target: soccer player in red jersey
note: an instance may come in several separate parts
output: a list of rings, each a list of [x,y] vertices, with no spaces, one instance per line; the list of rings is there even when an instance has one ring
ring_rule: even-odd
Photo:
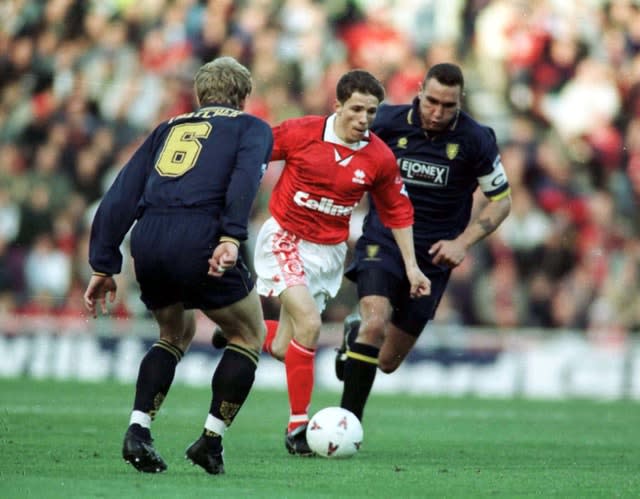
[[[290,409],[290,416],[284,443],[291,454],[311,455],[305,434],[314,380],[314,357],[321,325],[321,314],[329,298],[337,294],[342,280],[351,213],[365,193],[369,193],[384,225],[390,228],[401,254],[412,297],[424,296],[430,292],[430,282],[417,266],[413,241],[413,207],[408,197],[392,151],[369,129],[384,98],[384,87],[371,73],[361,70],[353,70],[344,74],[337,84],[335,113],[329,116],[310,116],[287,120],[273,128],[274,144],[271,160],[285,160],[282,173],[272,192],[269,207],[271,216],[260,229],[256,243],[254,263],[257,275],[257,291],[264,296],[278,296],[281,304],[280,316],[277,330],[269,329],[264,349],[285,363]]]

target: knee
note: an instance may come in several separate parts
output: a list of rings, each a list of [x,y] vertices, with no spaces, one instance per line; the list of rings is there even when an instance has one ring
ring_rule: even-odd
[[[317,335],[319,332],[322,325],[321,318],[319,314],[314,314],[305,318],[305,328],[310,334]]]
[[[272,346],[270,353],[272,357],[279,361],[284,362],[284,360],[287,348],[286,347],[282,348],[283,347],[279,348],[275,347],[275,348]]]
[[[399,358],[392,359],[381,357],[378,360],[378,367],[382,372],[386,374],[390,374],[397,370],[403,360]]]
[[[258,323],[254,324],[241,322],[237,321],[233,326],[227,326],[223,328],[224,334],[230,344],[232,343],[243,346],[251,350],[260,351],[264,340],[265,332],[264,324]]]
[[[371,318],[360,325],[356,341],[360,343],[364,343],[380,347],[384,341],[386,321],[381,318]]]
[[[318,339],[321,326],[321,319],[318,313],[306,316],[301,320],[297,322],[293,336],[299,343],[306,347],[315,347]]]
[[[187,316],[181,325],[177,324],[173,324],[169,326],[165,324],[160,325],[160,333],[159,337],[184,351],[186,351],[190,345],[196,331],[195,321],[191,319]]]
[[[240,336],[241,339],[244,340],[244,346],[254,351],[260,352],[262,348],[263,340],[260,338],[264,338],[258,334],[248,334]],[[238,343],[237,339],[235,343]]]

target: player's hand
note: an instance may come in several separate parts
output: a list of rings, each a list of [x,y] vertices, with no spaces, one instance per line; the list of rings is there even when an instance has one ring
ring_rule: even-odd
[[[407,277],[411,286],[410,291],[410,295],[412,298],[416,298],[429,295],[431,292],[431,282],[422,272],[417,265],[407,268]]]
[[[84,295],[84,302],[86,308],[95,319],[97,316],[97,306],[99,303],[102,314],[108,314],[107,298],[110,304],[116,300],[117,286],[113,276],[92,275]]]
[[[431,255],[433,263],[437,265],[445,265],[451,268],[457,267],[462,262],[466,255],[466,246],[457,240],[439,240],[430,247],[428,251],[429,255]]]
[[[225,271],[235,266],[238,258],[238,247],[234,244],[230,242],[221,242],[214,250],[212,256],[208,261],[209,265],[208,275],[215,277],[221,277]]]

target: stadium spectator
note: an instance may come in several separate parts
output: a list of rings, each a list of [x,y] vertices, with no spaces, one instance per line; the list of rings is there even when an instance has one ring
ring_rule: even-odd
[[[70,288],[71,270],[71,259],[69,255],[57,247],[51,233],[44,232],[37,235],[33,244],[25,256],[25,277],[26,291],[29,297],[46,295],[50,297],[54,308],[64,302]]]
[[[366,68],[376,74],[384,81],[392,74],[399,69],[411,50],[411,46],[404,34],[393,25],[392,6],[385,2],[374,2],[365,6],[363,19],[359,21],[344,27],[339,34],[345,45],[349,63],[354,67]]]
[[[141,361],[133,407],[122,450],[123,458],[141,472],[153,473],[165,471],[167,466],[152,444],[151,423],[172,384],[177,364],[190,346],[196,330],[194,308],[225,329],[229,342],[211,378],[212,398],[202,434],[186,451],[187,458],[211,474],[224,474],[222,437],[242,406],[253,384],[264,332],[262,309],[250,274],[239,252],[239,246],[248,236],[249,214],[273,146],[272,131],[265,122],[242,111],[252,88],[251,73],[232,57],[221,57],[201,66],[195,74],[194,89],[199,110],[177,116],[159,124],[128,161],[101,201],[92,224],[89,248],[89,260],[93,272],[84,296],[86,308],[95,317],[99,308],[105,314],[108,300],[114,301],[117,288],[113,275],[121,272],[123,258],[119,248],[132,225],[131,251],[142,300],[158,323],[160,336]]]
[[[16,239],[20,225],[20,217],[21,215],[19,206],[11,194],[7,187],[0,185],[0,238],[3,242],[3,244],[11,243]]]
[[[527,299],[527,292],[517,264],[513,254],[502,252],[490,267],[490,272],[483,273],[476,283],[476,288],[473,294],[474,298],[475,316],[481,325],[487,325],[504,330],[527,324],[529,320],[529,307]]]
[[[40,235],[52,232],[53,226],[54,210],[52,206],[51,193],[46,183],[35,183],[31,188],[28,198],[21,207],[20,220],[20,227],[15,242],[15,246],[23,252],[28,252],[32,247]]]
[[[519,274],[524,277],[537,268],[536,257],[548,236],[553,226],[549,216],[542,211],[535,203],[533,198],[527,190],[522,188],[517,190],[513,188],[512,207],[510,215],[499,227],[496,235],[511,251]],[[508,164],[505,157],[505,164]]]
[[[62,210],[68,202],[70,196],[73,191],[73,187],[70,177],[70,172],[61,164],[64,158],[61,149],[53,141],[49,141],[42,144],[36,149],[32,167],[31,167],[28,175],[29,183],[32,189],[40,185],[46,186],[49,193],[50,202],[48,208],[54,214]]]

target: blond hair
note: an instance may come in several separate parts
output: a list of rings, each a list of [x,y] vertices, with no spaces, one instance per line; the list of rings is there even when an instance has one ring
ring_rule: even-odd
[[[241,109],[246,98],[252,90],[252,83],[250,71],[233,57],[226,56],[215,59],[205,64],[198,69],[194,78],[194,86],[197,97],[201,106],[213,103],[227,105],[237,109]]]

